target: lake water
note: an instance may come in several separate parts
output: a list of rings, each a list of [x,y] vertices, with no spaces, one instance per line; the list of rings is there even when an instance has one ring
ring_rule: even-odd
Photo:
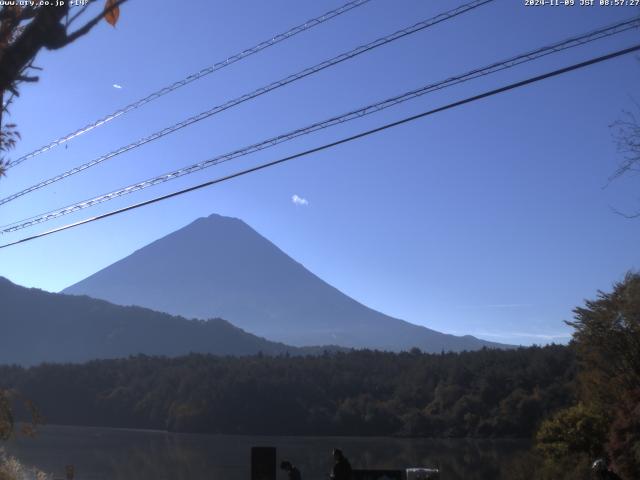
[[[36,438],[19,438],[4,445],[7,454],[17,457],[26,465],[35,467],[64,479],[65,465],[74,464],[77,480],[157,480],[161,479],[184,480],[248,480],[250,476],[250,447],[255,446],[276,446],[279,460],[289,459],[301,469],[304,480],[325,480],[331,464],[331,450],[335,447],[341,448],[350,460],[354,468],[401,469],[418,466],[440,466],[442,480],[464,480],[512,478],[510,474],[529,448],[528,442],[520,441],[401,439],[374,437],[282,437],[178,434],[162,432],[86,427],[48,426],[41,427]],[[279,471],[280,479],[286,477]]]

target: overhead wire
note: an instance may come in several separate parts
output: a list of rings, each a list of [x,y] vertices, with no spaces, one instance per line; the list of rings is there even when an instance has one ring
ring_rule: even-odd
[[[502,93],[550,78],[629,54],[640,50],[640,43],[636,45],[604,55],[516,82],[491,90],[414,115],[353,135],[302,152],[249,168],[193,186],[135,204],[62,226],[8,243],[0,245],[0,249],[6,248],[50,235],[82,225],[123,213],[181,195],[268,168],[362,138],[432,115]]]
[[[4,225],[0,227],[0,234],[10,233],[67,215],[101,203],[211,167],[230,160],[251,154],[317,131],[371,114],[430,93],[538,59],[551,54],[582,45],[635,28],[640,28],[640,16],[576,36],[530,51],[436,82],[403,93],[383,100],[277,136],[269,138],[242,148],[166,173],[121,188],[74,204]]]
[[[476,0],[447,11],[403,29],[360,46],[288,76],[221,104],[162,129],[151,134],[55,176],[0,199],[0,206],[28,194],[100,164],[105,161],[159,139],[238,105],[333,66],[355,57],[364,53],[458,16],[495,0]]]

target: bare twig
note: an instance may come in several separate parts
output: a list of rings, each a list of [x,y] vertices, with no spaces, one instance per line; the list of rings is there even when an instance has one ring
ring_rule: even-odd
[[[75,14],[67,21],[66,26],[68,27],[86,11],[92,4],[96,0],[90,0],[88,3],[78,9],[80,10]]]
[[[623,217],[627,219],[633,219],[640,218],[640,211],[632,214],[625,213],[621,211],[614,207],[609,206],[612,211],[612,212]]]
[[[119,0],[98,15],[97,15],[91,20],[87,22],[84,26],[75,31],[71,34],[67,35],[67,40],[64,44],[57,48],[64,46],[74,41],[90,32],[104,17],[108,13],[114,10],[127,1],[128,0]]]
[[[39,77],[37,76],[22,76],[22,75],[17,77],[16,81],[21,82],[35,82],[39,81]]]

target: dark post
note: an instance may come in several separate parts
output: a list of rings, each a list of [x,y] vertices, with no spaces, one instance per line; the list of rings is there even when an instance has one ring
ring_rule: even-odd
[[[251,452],[251,480],[276,480],[276,447],[252,447]]]
[[[65,466],[66,480],[73,480],[75,475],[75,469],[74,465],[67,465]]]

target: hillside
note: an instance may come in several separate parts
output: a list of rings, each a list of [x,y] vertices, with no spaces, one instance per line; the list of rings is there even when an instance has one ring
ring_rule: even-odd
[[[192,352],[222,355],[245,355],[249,354],[316,353],[318,349],[300,349],[269,341],[245,332],[222,319],[202,320],[189,320],[139,307],[123,307],[87,297],[57,294],[21,287],[0,276],[0,304],[2,308],[0,316],[0,363],[14,363],[32,365],[44,362],[81,362],[93,359],[117,358],[137,354],[173,356],[182,355]]]

